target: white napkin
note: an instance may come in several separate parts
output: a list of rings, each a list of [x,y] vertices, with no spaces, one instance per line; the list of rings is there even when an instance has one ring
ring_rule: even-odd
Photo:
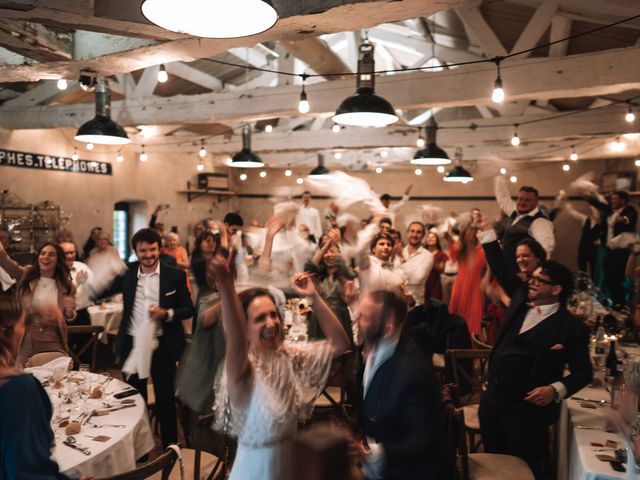
[[[150,375],[151,362],[153,353],[158,346],[158,342],[156,336],[157,326],[155,321],[150,318],[139,326],[133,334],[133,347],[122,368],[122,372],[128,375],[137,374],[139,379],[147,379]]]

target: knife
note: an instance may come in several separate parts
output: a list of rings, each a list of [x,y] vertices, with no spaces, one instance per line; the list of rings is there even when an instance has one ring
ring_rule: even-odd
[[[113,412],[115,411],[124,409],[134,407],[137,405],[135,404],[129,404],[125,405],[110,409],[109,412]]]
[[[83,454],[88,456],[92,454],[91,453],[88,449],[84,448],[82,448],[65,440],[66,441],[63,441],[64,444],[74,449],[78,450],[83,453]]]

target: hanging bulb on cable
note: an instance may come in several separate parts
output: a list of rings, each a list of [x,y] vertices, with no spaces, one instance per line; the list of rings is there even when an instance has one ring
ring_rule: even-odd
[[[417,167],[414,171],[415,175],[418,176],[422,175],[422,169],[418,168]]]
[[[376,165],[375,171],[378,175],[379,174],[383,172],[383,167],[379,165],[377,167]]]
[[[625,117],[626,122],[631,123],[633,123],[635,120],[635,115],[631,103],[629,103],[628,109],[626,114]]]
[[[418,137],[416,141],[416,145],[418,148],[422,148],[424,147],[426,143],[424,137],[422,136],[422,132],[420,128],[418,130]]]
[[[262,170],[259,174],[259,175],[261,178],[265,178],[267,176],[267,172],[264,170]]]
[[[141,147],[141,152],[139,156],[139,160],[143,162],[147,161],[148,160],[148,156],[145,151],[144,149],[145,147],[143,144]]]
[[[157,75],[157,81],[161,83],[164,83],[168,81],[168,74],[166,70],[166,68],[164,64],[160,64],[159,69]]]
[[[570,165],[567,163],[563,163],[562,168],[562,170],[566,172],[570,171]]]
[[[124,156],[120,153],[118,153],[117,157],[116,155],[116,160],[118,163],[122,163],[124,160]]]
[[[521,142],[520,141],[520,136],[519,138],[517,129],[518,125],[515,125],[514,128],[514,132],[510,142],[512,146],[519,146]]]
[[[264,131],[267,133],[271,133],[273,130],[273,126],[271,124],[267,124]]]
[[[385,149],[380,152],[380,156],[383,158],[389,157],[388,156],[388,150]]]
[[[57,88],[62,91],[67,89],[68,87],[68,83],[66,79],[65,79],[62,78],[57,80]]]
[[[511,183],[517,183],[518,180],[517,176],[513,175],[509,179]]]
[[[205,168],[204,164],[203,164],[200,160],[196,166],[196,170],[199,172],[202,172]]]
[[[207,152],[205,148],[204,139],[202,139],[201,142],[201,147],[199,151],[199,157],[202,158],[206,157],[207,153]]]
[[[332,127],[332,131],[335,133],[339,133],[341,130],[341,129],[340,125],[336,124],[335,123]]]
[[[301,177],[299,177],[296,179],[296,183],[299,185],[303,184],[304,182],[303,178]]]
[[[94,144],[92,143],[87,143],[86,145],[86,149],[90,151],[92,151],[94,148]]]
[[[306,92],[305,87],[306,75],[303,74],[302,79],[302,90],[300,94],[300,98],[298,106],[298,111],[302,114],[307,114],[310,110],[310,105],[308,101]]]
[[[74,147],[74,151],[72,155],[71,156],[72,160],[77,161],[79,158],[79,156],[77,152],[77,148]]]
[[[491,98],[494,103],[500,103],[504,102],[505,98],[505,94],[501,77],[500,70],[500,63],[502,59],[500,57],[496,57],[495,61],[497,71],[497,75],[492,93]]]
[[[441,174],[445,173],[446,169],[445,168],[443,165],[441,165],[437,167],[437,172]]]
[[[499,173],[502,175],[506,175],[507,171],[507,169],[503,167],[501,169],[500,167]]]
[[[334,153],[334,157],[336,160],[340,160],[342,157],[342,153],[340,152],[336,152]]]
[[[571,148],[572,150],[570,156],[569,155],[570,160],[575,161],[579,160],[578,159],[578,155],[575,149],[575,145],[572,145]]]
[[[247,174],[245,173],[241,173],[239,176],[239,180],[241,181],[245,181],[247,178]]]
[[[290,163],[289,165],[288,163],[287,168],[284,173],[284,174],[286,177],[290,177],[292,174],[292,170],[290,168]]]

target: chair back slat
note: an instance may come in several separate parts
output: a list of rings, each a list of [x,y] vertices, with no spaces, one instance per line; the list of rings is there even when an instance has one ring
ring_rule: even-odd
[[[144,480],[160,472],[161,472],[161,480],[168,480],[172,470],[178,458],[178,453],[172,448],[170,447],[165,450],[166,451],[154,460],[132,471],[100,479],[101,480]]]
[[[468,384],[470,388],[469,393],[465,395],[464,404],[477,403],[486,389],[488,380],[488,369],[489,359],[491,352],[490,350],[462,349],[451,349],[446,352],[451,361],[454,377],[454,381],[458,386]]]
[[[83,345],[79,347],[76,351],[70,349],[69,353],[73,359],[76,367],[79,367],[82,362],[80,357],[91,348],[91,356],[90,369],[93,373],[95,370],[97,358],[97,349],[99,341],[99,337],[104,331],[104,327],[96,325],[69,325],[67,328],[67,334],[70,335],[75,334],[90,335]]]

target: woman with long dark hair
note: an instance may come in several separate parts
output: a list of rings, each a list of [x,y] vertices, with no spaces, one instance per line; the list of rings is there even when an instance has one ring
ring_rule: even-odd
[[[445,262],[450,258],[442,249],[438,235],[434,232],[428,232],[426,240],[426,249],[433,255],[434,263],[429,276],[426,281],[425,286],[425,301],[431,298],[442,301],[443,299],[443,292],[441,280],[441,275],[444,271]]]
[[[0,266],[18,281],[17,295],[22,302],[28,305],[26,331],[17,359],[17,365],[23,365],[33,355],[40,352],[55,350],[68,352],[66,321],[75,319],[75,291],[68,266],[64,258],[64,253],[59,245],[48,242],[41,246],[32,265],[24,267],[13,261],[0,245]]]

